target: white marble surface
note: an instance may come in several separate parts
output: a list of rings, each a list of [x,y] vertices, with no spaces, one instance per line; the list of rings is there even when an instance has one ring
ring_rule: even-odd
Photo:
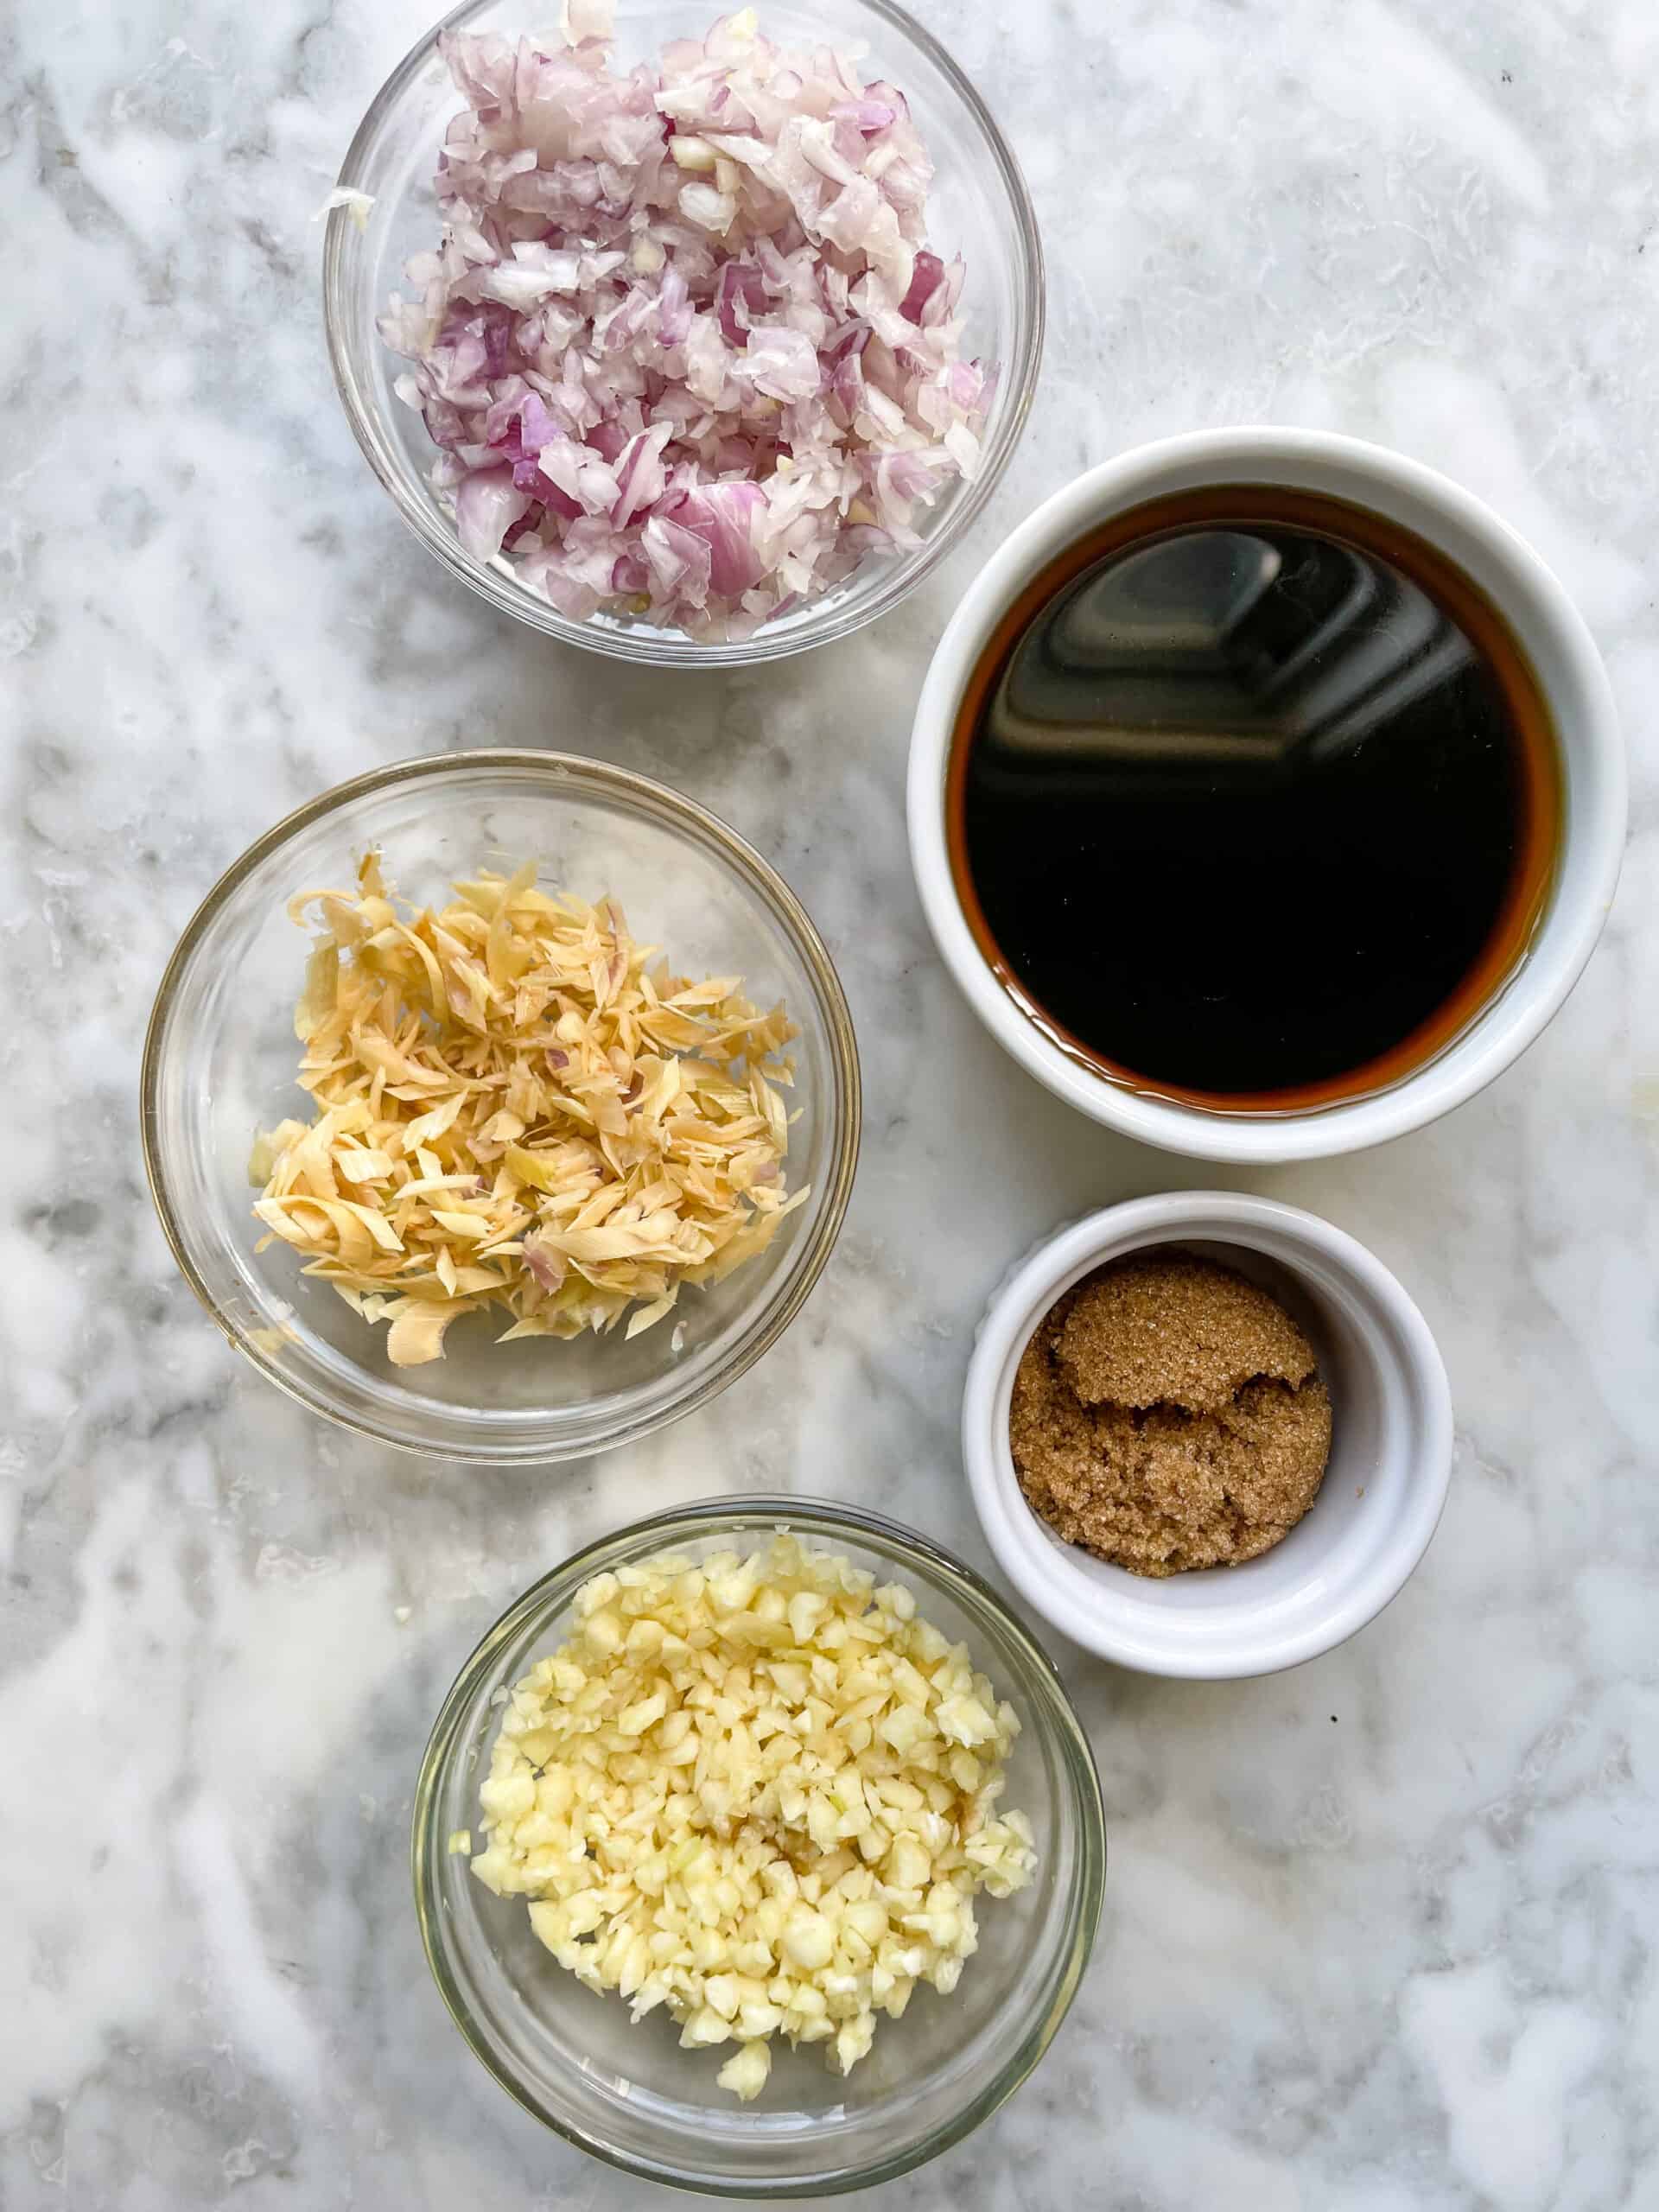
[[[38,2],[12,16],[0,118],[5,496],[0,522],[7,1139],[0,1267],[5,1374],[0,1637],[0,2196],[10,2210],[479,2207],[623,2212],[664,2201],[548,2137],[501,2095],[456,2041],[421,1963],[404,1871],[410,1784],[429,1719],[454,1668],[508,1596],[572,1545],[656,1503],[766,1483],[879,1499],[983,1561],[957,1465],[956,1408],[976,1309],[1011,1254],[1083,1205],[1203,1176],[1070,1119],[984,1039],[933,959],[906,873],[899,798],[908,709],[931,646],[979,550],[1075,469],[1155,432],[1242,418],[1338,426],[1390,442],[1458,476],[1529,532],[1575,592],[1607,655],[1634,753],[1634,838],[1612,926],[1569,1008],[1522,1065],[1438,1128],[1363,1159],[1254,1179],[1367,1238],[1418,1294],[1446,1349],[1461,1424],[1452,1503],[1424,1568],[1391,1611],[1338,1655],[1262,1684],[1167,1687],[1066,1658],[1103,1768],[1113,1850],[1107,1911],[1088,1985],[1046,2064],[994,2125],[883,2203],[1149,2212],[1240,2205],[1256,2212],[1618,2212],[1656,2202],[1659,1738],[1654,1249],[1659,1228],[1659,769],[1656,769],[1659,27],[1652,0],[919,0],[990,92],[1029,171],[1052,257],[1051,342],[1032,431],[977,537],[918,601],[851,644],[753,675],[658,683],[521,635],[453,586],[397,524],[351,444],[329,388],[317,318],[315,208],[363,103],[422,22],[419,0]],[[149,995],[175,931],[216,871],[281,811],[345,774],[404,753],[491,741],[569,743],[685,785],[772,855],[838,952],[861,1032],[869,1135],[851,1220],[824,1281],[786,1341],[715,1408],[645,1448],[556,1473],[479,1474],[377,1452],[304,1419],[235,1361],[175,1274],[143,1191],[133,1125],[137,1056]]]

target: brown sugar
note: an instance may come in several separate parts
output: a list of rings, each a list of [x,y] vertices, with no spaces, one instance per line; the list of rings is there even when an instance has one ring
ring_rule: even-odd
[[[1110,1262],[1063,1295],[1039,1325],[1020,1360],[1013,1390],[1009,1433],[1016,1471],[1027,1500],[1061,1537],[1135,1573],[1156,1577],[1254,1558],[1281,1541],[1313,1503],[1325,1473],[1332,1433],[1331,1402],[1306,1335],[1274,1297],[1228,1267],[1173,1249]]]

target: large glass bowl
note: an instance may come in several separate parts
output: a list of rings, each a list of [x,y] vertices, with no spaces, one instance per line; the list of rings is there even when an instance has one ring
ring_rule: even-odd
[[[714,816],[662,785],[590,760],[504,750],[413,760],[372,773],[325,794],[270,830],[221,878],[185,931],[159,988],[141,1075],[143,1141],[152,1192],[180,1267],[229,1338],[271,1379],[314,1410],[389,1444],[438,1456],[495,1462],[560,1460],[641,1437],[713,1397],[769,1348],[799,1309],[833,1247],[851,1188],[861,1126],[858,1066],[849,1013],[822,939],[791,892],[764,861]],[[371,1327],[280,1242],[259,1254],[247,1163],[257,1131],[315,1109],[298,1084],[293,1009],[302,983],[307,938],[285,916],[285,900],[301,890],[350,884],[357,855],[373,845],[402,895],[441,905],[453,880],[537,861],[543,887],[618,897],[639,941],[662,946],[679,973],[738,975],[760,1004],[782,1000],[798,1027],[787,1177],[811,1192],[763,1251],[715,1285],[686,1287],[671,1317],[640,1335],[497,1344],[503,1319],[494,1310],[462,1316],[448,1332],[443,1359],[400,1370],[385,1358],[385,1327]]]
[[[403,272],[410,254],[435,246],[441,229],[433,181],[446,124],[461,105],[435,45],[445,29],[519,33],[540,29],[557,10],[520,0],[467,0],[410,51],[375,97],[345,157],[339,183],[372,196],[365,228],[346,207],[330,213],[324,243],[324,311],[331,361],[346,413],[364,454],[409,525],[449,569],[501,610],[549,634],[618,658],[669,665],[722,665],[769,660],[848,634],[897,604],[940,561],[984,505],[1014,450],[1029,409],[1040,359],[1044,311],[1042,258],[1033,211],[1017,163],[978,93],[935,39],[890,0],[759,0],[762,31],[779,46],[862,47],[866,78],[885,77],[905,92],[937,169],[927,212],[931,241],[947,258],[960,251],[965,262],[963,355],[998,364],[1000,373],[975,480],[951,486],[918,524],[924,542],[912,551],[866,562],[851,577],[741,642],[700,645],[677,631],[606,613],[574,622],[519,582],[506,556],[482,563],[465,551],[429,480],[435,452],[419,415],[395,398],[392,383],[406,365],[385,347],[375,325],[392,290],[410,291]],[[615,54],[624,66],[654,59],[671,39],[702,36],[722,10],[719,0],[617,0]]]
[[[1106,1847],[1100,1789],[1089,1745],[1053,1664],[996,1593],[950,1554],[891,1521],[821,1501],[767,1497],[699,1503],[638,1523],[579,1553],[525,1592],[489,1632],[462,1669],[435,1723],[416,1787],[412,1871],[428,1961],[457,2026],[492,2074],[528,2111],[583,2148],[639,2176],[725,2198],[812,2196],[858,2188],[904,2173],[958,2140],[996,2109],[1035,2067],[1063,2020],[1089,1958],[1103,1899]],[[681,2050],[677,2026],[659,2011],[632,2026],[624,2000],[586,1989],[532,1936],[524,1900],[494,1897],[448,1847],[454,1831],[478,1827],[479,1794],[507,1689],[571,1632],[573,1598],[584,1581],[668,1550],[697,1555],[720,1547],[754,1548],[779,1525],[913,1591],[919,1612],[969,1649],[1020,1719],[1004,1802],[1032,1818],[1040,1863],[1029,1889],[980,1907],[980,1944],[950,1998],[920,1987],[899,2021],[880,2018],[871,2054],[844,2080],[828,2070],[821,2050],[774,2041],[772,2072],[758,2101],[744,2107],[715,2085],[721,2053]]]

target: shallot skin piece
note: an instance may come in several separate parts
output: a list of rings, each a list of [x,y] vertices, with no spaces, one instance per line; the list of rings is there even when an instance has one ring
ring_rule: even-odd
[[[606,609],[712,642],[740,639],[846,578],[868,556],[918,546],[917,515],[976,466],[995,374],[961,356],[962,261],[944,262],[926,246],[925,204],[932,168],[901,91],[860,78],[854,57],[823,48],[786,53],[760,36],[751,10],[664,48],[658,70],[611,67],[611,0],[566,0],[563,44],[491,35],[445,35],[439,46],[467,105],[449,124],[437,174],[442,240],[407,264],[416,299],[394,295],[379,327],[386,345],[412,364],[396,383],[439,448],[432,479],[475,560],[508,554],[520,580],[573,621]]]

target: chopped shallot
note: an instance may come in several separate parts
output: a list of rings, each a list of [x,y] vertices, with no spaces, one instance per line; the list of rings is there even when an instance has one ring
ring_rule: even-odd
[[[606,609],[715,640],[741,638],[848,576],[868,555],[916,547],[918,513],[976,467],[995,372],[961,357],[962,261],[944,262],[926,246],[925,199],[932,166],[899,89],[860,79],[854,58],[825,47],[791,54],[760,36],[752,10],[719,20],[703,40],[671,41],[656,69],[610,67],[611,0],[564,0],[563,41],[446,33],[440,47],[467,105],[450,122],[437,173],[442,240],[407,265],[416,299],[394,295],[379,327],[387,345],[413,364],[396,385],[440,448],[432,479],[475,559],[508,556],[520,580],[573,620]]]

